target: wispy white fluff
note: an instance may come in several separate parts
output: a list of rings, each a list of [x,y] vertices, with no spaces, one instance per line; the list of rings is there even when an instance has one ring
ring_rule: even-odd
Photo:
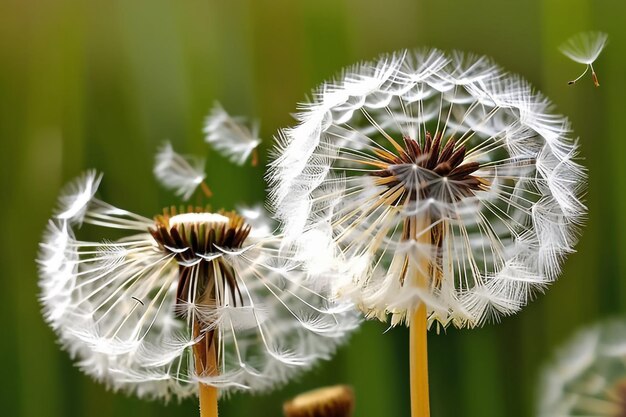
[[[280,131],[268,176],[272,203],[286,235],[314,270],[325,264],[343,271],[334,282],[337,293],[355,301],[368,317],[390,318],[392,324],[408,323],[412,311],[425,302],[431,322],[472,327],[521,310],[530,299],[558,277],[564,257],[572,252],[586,209],[581,199],[586,183],[585,171],[577,162],[579,146],[571,136],[569,120],[552,112],[552,104],[520,77],[507,73],[487,58],[456,52],[449,54],[433,49],[414,52],[402,51],[346,69],[341,78],[325,83],[313,93],[313,101],[299,105],[298,124]],[[473,175],[482,181],[480,188],[465,193],[463,182],[451,180],[419,166],[428,156],[420,157],[412,163],[389,163],[382,155],[400,155],[405,137],[424,147],[427,133],[442,133],[441,151],[450,140],[466,148],[462,163],[479,163]],[[393,174],[393,180],[380,180],[384,168]],[[319,253],[335,261],[320,263]],[[314,235],[315,245],[308,244]]]
[[[156,155],[153,173],[163,186],[174,191],[184,200],[188,200],[192,195],[196,189],[204,180],[206,176],[204,172],[205,160],[190,156],[183,156],[175,152],[170,143],[166,142],[160,149]]]
[[[599,86],[596,74],[594,70],[593,65],[605,47],[608,41],[608,36],[606,33],[593,31],[579,33],[573,36],[560,46],[560,51],[569,58],[574,61],[586,65],[585,71],[578,77],[569,83],[574,84],[591,69],[593,80],[596,86]]]
[[[56,217],[59,219],[80,223],[85,212],[88,203],[96,192],[102,177],[93,170],[87,172],[82,176],[66,186],[58,203],[58,207]]]
[[[612,417],[622,415],[626,409],[623,395],[626,388],[626,324],[619,319],[596,324],[578,332],[558,350],[551,361],[543,370],[537,392],[537,417],[570,417],[579,416]]]
[[[564,43],[560,47],[561,52],[573,61],[583,64],[590,65],[596,60],[606,45],[608,40],[608,36],[606,33],[593,31],[582,32],[575,35],[570,38]]]
[[[358,325],[359,320],[355,312],[331,299],[322,283],[330,277],[308,275],[262,220],[263,213],[246,212],[249,219],[254,213],[260,230],[243,242],[243,249],[215,248],[210,254],[185,251],[185,262],[176,260],[177,252],[161,248],[147,230],[155,225],[154,220],[117,208],[98,199],[95,194],[101,176],[91,171],[73,183],[59,199],[61,211],[49,223],[41,243],[38,258],[42,306],[45,319],[56,332],[62,344],[77,361],[82,370],[113,389],[131,392],[143,397],[156,398],[186,397],[197,393],[198,382],[217,386],[224,393],[240,390],[264,391],[285,383],[296,374],[329,357],[345,335]],[[191,293],[185,303],[177,298],[180,265],[190,268],[190,289],[202,281],[202,263],[220,272],[225,264],[239,287],[241,299],[234,300],[228,291],[216,284],[216,298],[209,302]],[[197,375],[192,347],[199,341],[190,327],[193,322],[206,323],[201,332],[213,331],[217,333],[219,376]],[[204,224],[223,222],[224,216],[210,213],[193,213],[175,216],[173,223],[200,222]],[[91,241],[78,238],[80,223],[93,225],[101,234],[101,240]],[[127,233],[119,239],[119,230]]]
[[[245,120],[240,117],[233,117],[228,114],[219,103],[216,103],[205,121],[204,131],[206,142],[210,144],[217,150],[232,162],[242,166],[259,145],[262,142],[258,135],[259,129],[257,124],[252,125],[250,128],[245,124]]]

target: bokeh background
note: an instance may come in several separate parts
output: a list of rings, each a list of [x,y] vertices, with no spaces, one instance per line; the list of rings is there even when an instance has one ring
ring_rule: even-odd
[[[264,155],[277,128],[293,123],[290,114],[313,87],[349,64],[397,49],[424,46],[468,50],[492,56],[510,71],[523,74],[554,101],[559,111],[571,117],[591,177],[587,201],[591,214],[577,253],[569,257],[562,278],[520,314],[476,330],[449,330],[429,337],[432,417],[517,417],[533,415],[539,369],[555,347],[579,327],[602,317],[626,314],[626,135],[626,2],[619,0],[384,0],[190,0],[180,1],[148,0],[0,0],[0,342],[0,414],[11,417],[136,416],[197,416],[197,405],[193,400],[165,405],[108,392],[75,369],[40,316],[35,259],[40,237],[61,185],[90,166],[105,173],[100,196],[116,205],[150,216],[177,199],[158,188],[152,176],[153,152],[167,138],[180,151],[208,156],[209,182],[215,193],[214,205],[227,207],[264,200],[263,167],[239,169],[203,145],[201,131],[203,119],[216,99],[232,112],[261,120]],[[221,402],[221,416],[281,416],[281,401],[303,390],[331,383],[349,383],[356,389],[358,417],[408,416],[408,333],[403,327],[386,332],[385,324],[367,322],[330,363],[326,363],[284,389],[266,396],[237,395]],[[565,83],[584,69],[558,53],[557,46],[573,33],[590,29],[608,31],[611,42],[595,66],[602,85],[596,89],[588,77],[572,88]]]

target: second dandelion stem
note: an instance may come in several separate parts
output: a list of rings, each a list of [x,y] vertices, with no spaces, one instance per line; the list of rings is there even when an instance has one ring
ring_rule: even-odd
[[[417,308],[412,312],[409,323],[410,379],[411,411],[411,417],[430,417],[428,370],[427,338],[428,326],[428,313],[426,305],[422,300]],[[425,216],[424,218],[410,218],[405,221],[404,228],[405,238],[413,240],[426,247],[432,244],[434,228],[429,224],[429,218]],[[413,279],[412,284],[423,289],[428,288],[430,284],[431,258],[422,254],[415,269],[409,268],[410,260],[406,259],[406,271]]]
[[[410,381],[411,403],[411,417],[430,417],[429,394],[428,369],[427,338],[427,312],[425,304],[422,303],[413,314],[410,323]]]

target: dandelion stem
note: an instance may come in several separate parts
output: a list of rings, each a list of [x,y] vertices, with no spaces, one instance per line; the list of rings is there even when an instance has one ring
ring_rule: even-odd
[[[430,417],[429,394],[428,371],[427,336],[427,312],[425,304],[422,303],[414,313],[411,318],[410,327],[410,379],[411,401],[411,417]]]
[[[409,327],[410,373],[411,417],[430,417],[427,342],[428,321],[426,304],[421,302],[410,318]],[[430,222],[426,219],[412,219],[405,222],[404,229],[405,236],[418,241],[422,244],[431,245],[431,232],[424,232]],[[415,272],[413,285],[424,288],[428,287],[429,283],[428,274],[431,269],[430,260],[426,255],[419,263],[419,267]]]
[[[216,344],[212,332],[208,332],[199,342],[195,344],[193,348],[195,363],[196,374],[199,376],[213,376],[217,375],[217,356],[215,348]],[[218,388],[199,382],[199,397],[200,417],[218,417]],[[198,337],[200,334],[200,329],[201,325],[195,321],[193,328],[194,332],[194,336]]]
[[[218,417],[218,389],[212,386],[200,383],[199,386],[200,415],[202,417]]]

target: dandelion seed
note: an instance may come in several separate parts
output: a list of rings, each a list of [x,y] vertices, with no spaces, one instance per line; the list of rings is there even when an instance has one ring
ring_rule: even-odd
[[[222,154],[232,162],[242,166],[248,158],[252,156],[251,163],[255,167],[258,162],[258,157],[255,149],[260,145],[261,141],[258,135],[258,125],[253,125],[251,129],[246,126],[242,118],[232,117],[227,113],[219,103],[215,103],[214,107],[205,121],[204,133],[206,142],[212,145]]]
[[[341,79],[324,84],[297,116],[299,125],[281,131],[269,176],[272,201],[288,240],[297,241],[313,234],[327,243],[308,250],[302,245],[302,258],[316,266],[315,253],[324,245],[335,260],[334,266],[343,269],[335,281],[337,294],[354,300],[367,317],[410,325],[413,416],[429,415],[425,332],[430,325],[473,327],[517,312],[536,294],[557,278],[563,258],[572,252],[586,208],[580,200],[586,181],[585,171],[576,162],[579,146],[571,137],[568,119],[551,113],[551,103],[519,77],[506,73],[487,58],[459,53],[447,54],[437,50],[398,53],[347,69]]]
[[[211,197],[211,192],[204,182],[205,176],[204,169],[205,161],[194,157],[184,157],[175,152],[170,143],[166,142],[156,155],[154,170],[154,174],[161,184],[165,187],[174,191],[185,201],[189,199],[194,193],[198,186],[202,186],[203,191],[207,197]]]
[[[599,88],[599,82],[592,63],[594,63],[606,45],[609,36],[605,33],[589,31],[591,32],[582,32],[575,35],[569,39],[563,44],[559,48],[562,53],[575,62],[587,65],[585,71],[575,79],[567,83],[571,85],[574,84],[579,80],[591,69],[592,77],[595,86]]]
[[[626,325],[617,319],[594,325],[579,332],[562,347],[542,373],[542,379],[537,392],[540,400],[538,404],[537,416],[544,417],[563,416],[561,417],[578,416],[619,417],[626,415]]]
[[[232,211],[213,211],[206,207],[167,208],[152,219],[112,206],[95,196],[102,175],[90,171],[70,184],[59,200],[60,208],[50,221],[42,242],[39,256],[41,297],[44,315],[64,346],[78,362],[82,370],[113,389],[131,392],[143,397],[168,399],[199,394],[202,416],[216,415],[217,394],[240,390],[263,391],[284,383],[295,374],[330,356],[345,334],[358,325],[358,319],[347,305],[335,303],[323,290],[326,277],[306,275],[279,236],[265,230],[251,238],[255,231],[240,214]],[[80,224],[96,228],[104,237],[99,243],[76,237]],[[104,239],[117,229],[126,232],[126,236],[118,239]]]

